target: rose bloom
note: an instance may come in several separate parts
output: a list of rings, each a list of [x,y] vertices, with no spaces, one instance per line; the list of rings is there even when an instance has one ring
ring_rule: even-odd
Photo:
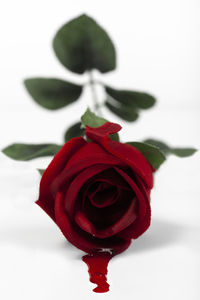
[[[74,138],[66,143],[55,156],[41,178],[39,199],[36,203],[50,216],[59,227],[68,241],[78,248],[88,253],[109,249],[113,254],[117,254],[125,250],[130,244],[132,239],[136,239],[147,230],[150,224],[151,211],[150,208],[150,191],[153,185],[152,167],[141,153],[137,149],[130,145],[111,140],[109,135],[117,132],[121,129],[120,125],[108,122],[97,128],[93,128],[86,126],[85,134],[89,141],[86,141],[83,137]]]

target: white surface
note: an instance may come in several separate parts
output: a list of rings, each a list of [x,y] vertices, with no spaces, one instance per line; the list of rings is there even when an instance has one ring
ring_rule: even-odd
[[[0,71],[1,89],[0,114],[1,148],[13,142],[54,142],[61,143],[64,130],[74,119],[80,115],[91,102],[88,89],[83,95],[82,104],[78,103],[55,113],[43,110],[30,99],[21,85],[23,78],[31,76],[55,76],[83,83],[87,78],[71,74],[64,69],[56,59],[50,46],[55,31],[66,21],[84,12],[94,17],[105,27],[112,37],[118,49],[118,70],[103,77],[113,86],[146,90],[156,95],[159,101],[157,106],[150,111],[144,112],[139,121],[131,125],[125,125],[121,135],[124,141],[141,139],[151,136],[162,138],[173,145],[186,145],[200,147],[199,128],[200,98],[200,86],[198,82],[200,76],[199,21],[199,4],[197,0],[141,1],[77,1],[38,1],[8,1],[1,4],[0,21],[1,40]],[[67,243],[54,223],[32,202],[37,198],[39,177],[35,167],[45,167],[50,159],[38,159],[29,163],[18,163],[0,155],[0,189],[1,193],[0,226],[0,298],[6,300],[17,299],[42,300],[65,299],[104,299],[195,300],[200,298],[199,284],[198,279],[200,275],[200,203],[199,197],[200,153],[190,158],[182,159],[171,157],[156,175],[154,189],[152,193],[152,224],[149,230],[125,252],[111,261],[109,267],[108,279],[112,290],[106,294],[96,294],[92,292],[93,285],[89,281],[86,265],[80,259],[82,253]],[[109,120],[120,121],[116,117],[105,111],[105,115]]]

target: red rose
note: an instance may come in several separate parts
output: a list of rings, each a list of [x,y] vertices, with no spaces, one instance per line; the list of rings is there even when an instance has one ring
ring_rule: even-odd
[[[72,139],[64,145],[61,149],[55,156],[50,164],[43,174],[40,185],[40,194],[37,203],[57,224],[68,241],[85,252],[90,253],[102,249],[111,249],[115,255],[123,251],[130,245],[131,239],[135,239],[147,230],[150,224],[150,191],[153,185],[152,167],[141,153],[134,147],[110,139],[109,135],[117,132],[121,129],[120,125],[109,122],[97,128],[86,127],[85,135],[92,141],[88,142],[81,137]]]

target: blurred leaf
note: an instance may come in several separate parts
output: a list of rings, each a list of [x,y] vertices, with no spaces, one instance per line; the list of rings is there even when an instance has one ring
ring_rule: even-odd
[[[166,159],[163,153],[156,147],[155,146],[140,142],[128,142],[126,143],[134,147],[140,151],[151,165],[153,166],[153,168],[157,170],[160,166]]]
[[[108,122],[107,120],[103,118],[96,115],[88,108],[81,118],[82,124],[85,129],[86,124],[87,125],[91,127],[95,127],[94,128],[101,126],[107,122]]]
[[[24,83],[27,90],[34,100],[40,105],[45,108],[52,110],[56,110],[66,106],[77,100],[80,96],[82,91],[82,86],[58,79],[52,78],[31,78],[25,80]]]
[[[85,136],[84,135],[84,130],[85,129],[81,128],[81,122],[78,122],[68,128],[66,132],[65,131],[64,139],[66,143],[68,141],[75,137]]]
[[[171,148],[171,153],[177,156],[181,157],[185,157],[193,155],[197,150],[193,148],[173,148],[172,150]]]
[[[148,144],[153,145],[157,147],[166,155],[172,154],[177,156],[180,157],[185,157],[193,155],[197,150],[194,148],[177,148],[171,147],[165,143],[161,141],[153,139],[146,139],[144,142]]]
[[[107,86],[104,88],[106,89],[106,93],[116,101],[122,105],[131,108],[146,109],[150,108],[155,104],[156,100],[154,97],[146,93],[133,91],[125,90],[119,90],[111,88]]]
[[[130,122],[136,121],[138,117],[138,114],[135,108],[123,106],[121,105],[115,105],[113,104],[107,99],[105,102],[106,107],[113,113],[115,114],[122,119],[127,121]]]
[[[151,139],[148,139],[144,140],[145,143],[155,146],[160,149],[163,153],[167,155],[168,154],[170,153],[170,149],[168,145],[163,142],[159,140]]]
[[[63,25],[55,36],[53,42],[53,47],[56,55],[60,62],[67,68],[71,71],[80,74],[92,69],[97,69],[103,73],[113,70],[116,66],[116,55],[114,46],[111,40],[106,32],[91,18],[84,14]]]
[[[45,170],[46,169],[37,169],[40,175],[42,176]]]
[[[53,156],[59,151],[62,146],[61,146],[54,144],[37,144],[39,145],[33,144],[29,144],[15,143],[17,144],[13,144],[3,149],[2,152],[9,157],[16,160],[20,160],[24,161],[29,160],[40,157],[47,156]]]
[[[88,108],[82,117],[81,116],[82,125],[85,129],[86,124],[87,125],[94,128],[99,127],[106,123],[106,122],[110,122],[105,119],[96,115]],[[110,137],[112,140],[119,141],[119,136],[116,132],[115,134],[110,135]]]

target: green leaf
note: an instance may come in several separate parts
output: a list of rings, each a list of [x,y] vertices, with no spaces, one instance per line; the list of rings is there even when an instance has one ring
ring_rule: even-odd
[[[146,93],[133,91],[125,90],[120,90],[114,89],[110,87],[106,86],[105,89],[107,94],[111,97],[116,101],[122,105],[125,106],[129,107],[129,109],[133,108],[142,109],[146,109],[150,108],[155,104],[156,100],[154,97]]]
[[[168,155],[170,153],[170,149],[168,145],[163,142],[159,140],[151,139],[147,139],[143,141],[146,143],[154,146],[155,146],[161,150],[165,155]]]
[[[97,69],[103,73],[113,70],[116,66],[116,55],[114,46],[110,38],[106,32],[91,18],[84,14],[76,18],[62,26],[55,36],[53,42],[53,47],[56,55],[60,62],[67,68],[71,71],[80,74],[92,69]]]
[[[46,169],[37,169],[40,175],[42,176],[45,170]]]
[[[159,140],[151,139],[146,139],[144,142],[157,147],[166,155],[170,155],[171,154],[175,155],[179,157],[185,157],[193,155],[197,150],[194,148],[177,148],[171,147],[165,143]]]
[[[88,108],[84,114],[81,118],[83,129],[87,125],[94,128],[102,126],[104,124],[109,121],[103,118],[96,115]],[[115,134],[110,135],[110,137],[112,140],[119,141],[119,136],[116,132]]]
[[[108,122],[107,120],[103,118],[96,115],[88,108],[81,118],[82,124],[85,129],[86,124],[87,125],[91,127],[95,127],[94,128],[101,126],[107,122]]]
[[[172,150],[171,148],[171,153],[177,156],[181,157],[185,157],[193,155],[197,150],[193,148],[173,148]]]
[[[127,121],[130,122],[136,121],[138,117],[138,113],[135,109],[135,108],[123,106],[121,105],[116,105],[112,104],[108,99],[105,102],[105,106],[113,113],[115,114],[122,119]]]
[[[39,145],[33,144],[27,144],[17,143],[9,146],[3,149],[2,152],[9,157],[16,160],[20,160],[25,161],[45,156],[53,156],[59,151],[62,146],[61,146],[54,144],[37,144]]]
[[[68,128],[66,132],[65,133],[64,138],[65,142],[66,142],[75,137],[79,137],[84,135],[84,130],[85,129],[81,128],[81,122],[78,122]]]
[[[140,151],[151,165],[153,166],[153,168],[157,170],[160,166],[166,159],[162,152],[156,147],[145,143],[139,142],[128,142],[126,143],[134,147]]]
[[[72,103],[77,100],[80,96],[82,91],[82,86],[58,79],[52,78],[32,78],[24,80],[24,83],[27,90],[34,100],[40,105],[45,108],[52,110],[56,110],[66,106]]]

